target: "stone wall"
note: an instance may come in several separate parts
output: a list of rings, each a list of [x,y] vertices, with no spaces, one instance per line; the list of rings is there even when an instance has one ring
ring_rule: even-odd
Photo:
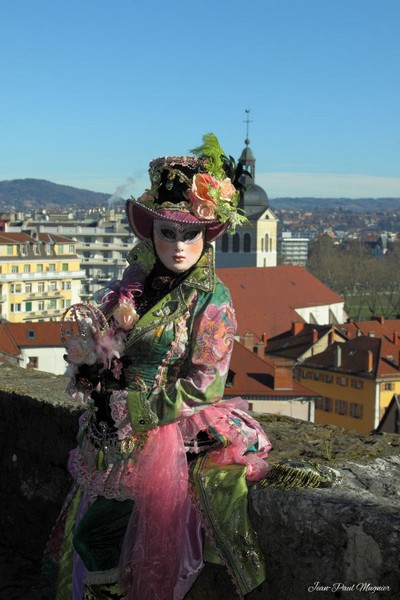
[[[266,584],[249,595],[249,600],[297,600],[317,598],[381,598],[387,600],[400,598],[400,477],[399,436],[384,434],[364,436],[333,426],[320,426],[276,415],[266,415],[260,419],[275,446],[270,456],[271,464],[282,458],[304,458],[331,464],[342,473],[342,484],[329,489],[283,490],[254,485],[250,491],[250,508],[267,560],[268,572]],[[0,367],[0,417],[1,477],[0,508],[2,519],[2,534],[0,538],[0,597],[9,600],[40,600],[38,578],[43,549],[71,482],[65,467],[69,450],[74,446],[79,413],[66,401],[64,378],[8,367]],[[207,566],[186,600],[234,600],[235,592],[222,567]]]

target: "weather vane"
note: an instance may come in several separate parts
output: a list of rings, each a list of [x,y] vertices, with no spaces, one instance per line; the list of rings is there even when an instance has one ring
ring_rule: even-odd
[[[246,124],[246,142],[244,143],[248,144],[249,142],[249,123],[253,122],[249,119],[250,109],[245,109],[245,112],[247,116],[246,120],[244,121]]]

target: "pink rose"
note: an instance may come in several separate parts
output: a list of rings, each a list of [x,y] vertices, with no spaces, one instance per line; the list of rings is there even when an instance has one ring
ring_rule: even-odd
[[[139,318],[139,316],[132,304],[126,301],[121,301],[113,313],[113,317],[119,327],[126,331],[132,328]]]
[[[194,215],[198,218],[202,220],[211,220],[215,218],[215,213],[214,208],[211,204],[205,203],[192,203],[192,211]]]
[[[69,362],[77,365],[82,364],[93,365],[96,361],[96,355],[94,350],[94,346],[92,341],[88,339],[71,339],[66,342],[66,346],[68,359]]]
[[[209,203],[215,206],[215,201],[210,194],[210,188],[217,189],[218,183],[212,176],[206,173],[201,173],[194,175],[191,188],[189,191],[189,197],[193,204],[202,203]]]
[[[226,178],[220,182],[220,186],[219,186],[221,198],[225,200],[230,200],[235,192],[236,190],[231,181],[229,178]]]

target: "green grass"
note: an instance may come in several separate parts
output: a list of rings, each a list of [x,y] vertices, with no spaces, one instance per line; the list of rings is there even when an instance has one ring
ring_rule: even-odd
[[[397,312],[392,303],[389,303],[387,294],[380,293],[375,304],[375,310],[371,311],[366,302],[365,295],[356,295],[347,296],[345,300],[345,308],[350,318],[361,321],[369,320],[373,314],[378,315],[382,315],[386,318],[395,319],[400,310],[400,298],[399,301],[399,309]]]

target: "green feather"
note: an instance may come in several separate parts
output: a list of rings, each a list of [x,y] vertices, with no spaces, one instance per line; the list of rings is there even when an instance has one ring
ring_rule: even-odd
[[[214,133],[208,133],[203,136],[203,144],[200,146],[189,151],[199,157],[205,159],[207,171],[213,175],[218,179],[223,179],[225,175],[223,167],[224,163],[223,158],[225,154],[219,143],[217,138]]]

